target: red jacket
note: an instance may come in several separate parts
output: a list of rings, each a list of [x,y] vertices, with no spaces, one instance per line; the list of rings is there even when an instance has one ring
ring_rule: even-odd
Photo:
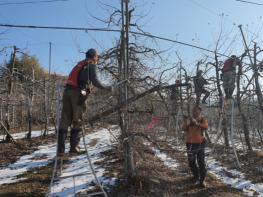
[[[72,69],[72,70],[69,75],[67,80],[66,84],[70,85],[76,88],[78,87],[78,79],[79,73],[84,67],[85,66],[91,63],[91,61],[86,59],[81,61]]]

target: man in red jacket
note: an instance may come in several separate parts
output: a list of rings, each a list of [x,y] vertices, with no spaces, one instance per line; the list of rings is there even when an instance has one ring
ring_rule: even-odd
[[[242,73],[241,61],[234,55],[231,56],[231,57],[224,62],[224,65],[222,69],[222,74],[223,86],[225,93],[225,94],[226,99],[231,99],[235,88],[236,72],[236,67],[237,65],[239,69],[238,72],[241,73]]]
[[[82,120],[82,115],[85,110],[85,102],[90,92],[89,87],[91,83],[96,87],[102,89],[111,90],[111,86],[105,86],[101,84],[97,77],[96,70],[96,65],[98,61],[98,55],[95,49],[89,49],[86,53],[86,58],[80,62],[74,67],[69,75],[65,88],[63,95],[63,103],[61,119],[59,128],[58,137],[58,154],[62,156],[65,152],[65,142],[67,134],[68,128],[71,127],[70,138],[70,153],[79,153],[80,151],[78,145],[80,140],[80,136]]]
[[[186,143],[187,151],[189,166],[193,175],[193,181],[198,184],[199,187],[205,187],[204,181],[206,174],[205,153],[205,138],[203,132],[208,129],[208,123],[206,119],[201,116],[201,109],[199,106],[195,106],[192,111],[192,117],[185,117],[183,121],[182,128],[183,131],[185,131],[186,137]],[[198,162],[198,167],[197,165]]]

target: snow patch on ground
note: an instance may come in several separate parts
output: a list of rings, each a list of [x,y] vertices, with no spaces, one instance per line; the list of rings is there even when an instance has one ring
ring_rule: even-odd
[[[96,184],[94,177],[91,172],[86,155],[87,154],[71,157],[69,164],[65,165],[63,170],[61,176],[67,176],[76,175],[80,173],[87,173],[87,175],[81,176],[77,176],[74,178],[75,182],[75,190],[74,185],[73,178],[63,178],[56,182],[51,189],[50,197],[53,196],[59,197],[60,196],[67,197],[74,196],[74,193],[76,193],[90,189]],[[26,178],[18,178],[17,176],[21,175],[26,172],[35,168],[45,166],[52,162],[56,154],[56,144],[50,144],[48,145],[42,145],[38,147],[38,150],[29,155],[25,155],[21,157],[18,161],[5,167],[0,167],[0,185],[12,183],[21,181]],[[97,175],[102,184],[104,184],[108,186],[112,185],[117,181],[114,179],[109,179],[103,176],[105,169],[104,169],[94,163],[103,159],[100,153],[110,149],[114,139],[107,129],[101,129],[93,133],[87,134],[85,137],[86,143],[89,144],[93,139],[97,139],[97,143],[93,146],[88,145],[88,149],[90,157]],[[120,134],[118,126],[111,126],[111,131],[116,137]],[[34,136],[41,135],[41,131],[36,132]],[[84,145],[82,140],[80,146],[84,151]],[[69,144],[66,144],[66,153],[69,149]],[[22,136],[24,137],[24,134],[20,133],[16,139]]]
[[[208,172],[212,174],[226,184],[229,185],[234,188],[242,190],[247,196],[254,196],[263,197],[263,183],[257,183],[255,184],[251,182],[252,181],[246,179],[243,173],[237,170],[230,170],[223,166],[221,162],[216,160],[211,153],[211,149],[210,148],[206,148],[206,155],[209,155],[206,157],[207,163]],[[186,156],[187,156],[186,150],[186,146],[180,145],[175,146],[174,143],[175,139],[170,139],[169,141],[172,148],[176,149],[180,151]]]
[[[92,189],[96,183],[95,179],[92,173],[87,159],[87,154],[76,156],[71,158],[69,163],[66,168],[62,170],[61,177],[66,176],[72,176],[73,177],[63,178],[54,184],[51,190],[49,197],[70,197],[77,193]],[[89,155],[95,171],[97,176],[99,179],[102,185],[106,185],[108,186],[114,184],[116,180],[114,179],[109,179],[103,176],[105,169],[95,164],[97,162],[103,160],[103,159],[100,153],[110,149],[113,142],[114,144],[114,139],[111,135],[107,129],[102,129],[96,132],[86,135],[85,140],[88,145],[93,140],[97,140],[97,143],[93,146],[88,146]],[[114,135],[119,135],[119,130],[115,129],[113,132]],[[79,145],[84,149],[83,140]],[[79,176],[78,174],[83,174]]]
[[[26,138],[28,131],[24,131],[26,132],[22,132],[11,134],[11,135],[15,140],[17,139],[21,139]],[[32,131],[31,136],[33,138],[38,137],[43,135],[43,131],[37,130],[36,131]],[[55,133],[55,129],[52,127],[53,128],[49,128],[48,134],[52,134]],[[0,139],[4,139],[6,135],[0,135]]]
[[[21,180],[22,180],[22,178],[18,179],[17,176],[22,174],[26,172],[31,169],[38,167],[45,166],[52,161],[52,160],[56,153],[56,145],[54,144],[50,144],[52,145],[40,146],[37,148],[40,149],[36,151],[29,155],[25,155],[21,157],[18,161],[13,164],[11,164],[6,167],[0,168],[0,175],[1,173],[0,180],[0,185],[4,184],[17,182]],[[41,158],[43,159],[38,159]]]
[[[177,168],[179,166],[178,161],[177,161],[174,159],[173,159],[166,154],[167,153],[162,152],[159,150],[152,147],[152,149],[157,157],[162,161],[163,161],[164,165],[168,167],[174,169],[172,168]]]
[[[210,155],[207,159],[208,171],[226,184],[231,186],[232,187],[242,190],[246,195],[251,196],[255,196],[263,197],[263,183],[258,183],[254,184],[249,180],[245,179],[245,177],[243,173],[237,170],[230,170],[223,166],[220,162],[215,159]]]

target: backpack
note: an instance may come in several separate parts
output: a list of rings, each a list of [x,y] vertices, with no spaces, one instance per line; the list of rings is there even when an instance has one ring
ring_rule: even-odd
[[[87,65],[91,63],[89,60],[84,60],[82,61],[81,61],[74,67],[70,73],[68,78],[66,84],[73,86],[75,88],[79,87],[78,86],[78,80],[79,72]]]

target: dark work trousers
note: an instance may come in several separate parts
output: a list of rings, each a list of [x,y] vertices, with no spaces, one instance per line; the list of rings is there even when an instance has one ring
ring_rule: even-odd
[[[65,142],[67,135],[68,128],[71,127],[70,143],[70,147],[72,151],[74,149],[78,146],[80,139],[80,135],[82,123],[82,116],[85,110],[85,99],[82,99],[80,92],[80,90],[75,88],[66,87],[64,91],[63,98],[63,102],[62,111],[59,129],[58,138],[58,153],[64,153],[65,151]]]
[[[200,144],[198,143],[188,143],[186,144],[187,148],[187,152],[188,158],[189,166],[193,175],[196,180],[200,180],[201,184],[204,181],[206,174],[205,154],[205,141]]]
[[[199,105],[200,103],[201,95],[204,94],[204,96],[202,100],[202,103],[205,103],[207,98],[208,98],[210,94],[206,89],[202,88],[203,89],[197,89],[197,87],[195,91],[196,93],[196,105]]]
[[[223,84],[224,92],[225,90],[226,99],[227,99],[231,98],[233,93],[235,89],[236,72],[235,70],[231,70],[231,71],[224,72],[222,75]]]
[[[65,88],[63,96],[63,102],[61,118],[60,125],[60,129],[68,130],[68,127],[72,125],[72,128],[78,130],[82,129],[81,128],[82,122],[82,116],[86,109],[85,102],[79,103],[80,99],[80,91],[79,89],[69,88]]]

